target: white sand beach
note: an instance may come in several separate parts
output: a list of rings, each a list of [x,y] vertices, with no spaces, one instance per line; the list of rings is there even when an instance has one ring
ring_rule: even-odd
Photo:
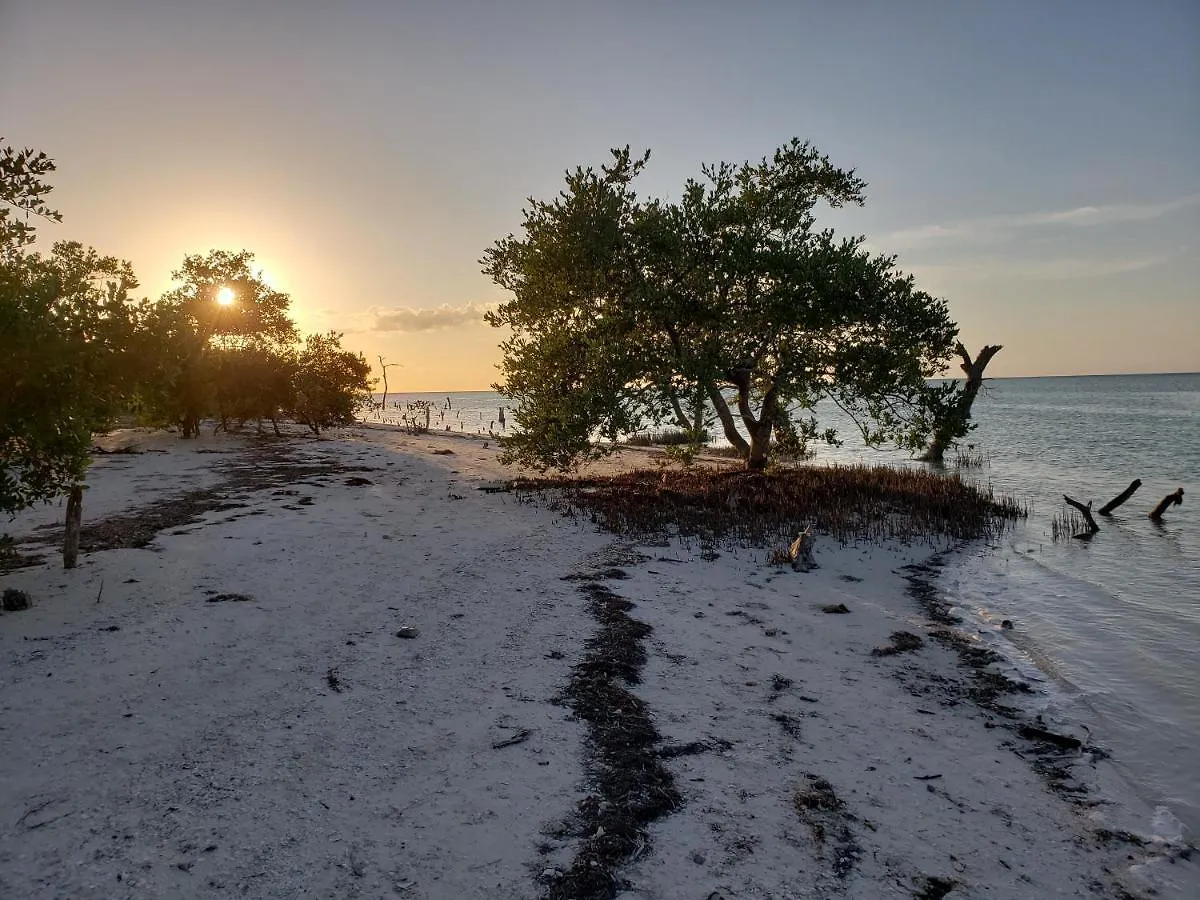
[[[908,566],[928,559],[933,548],[817,543],[814,572],[770,567],[765,549],[725,548],[714,558],[676,540],[640,547],[495,486],[513,473],[498,465],[494,441],[362,427],[276,443],[225,435],[186,442],[166,433],[118,432],[104,446],[136,446],[142,453],[98,456],[89,476],[84,518],[118,534],[170,522],[143,547],[86,551],[77,570],[63,571],[59,557],[0,576],[0,587],[27,591],[33,607],[0,615],[0,898],[533,898],[550,896],[597,835],[580,831],[608,798],[597,792],[588,724],[565,698],[574,672],[595,648],[595,602],[614,596],[631,602],[627,617],[648,626],[639,681],[628,685],[661,735],[653,757],[673,778],[679,799],[617,872],[611,895],[632,900],[733,900],[737,898],[991,898],[1200,896],[1200,867],[1186,844],[1128,830],[1151,815],[1104,764],[1102,735],[1077,735],[1084,747],[1060,752],[1018,733],[1031,714],[1004,715],[1027,697],[982,697],[982,680],[918,599]],[[0,528],[23,540],[61,519],[61,507],[41,507]],[[603,466],[646,465],[648,453],[631,450]],[[913,650],[887,653],[899,631],[921,638]]]

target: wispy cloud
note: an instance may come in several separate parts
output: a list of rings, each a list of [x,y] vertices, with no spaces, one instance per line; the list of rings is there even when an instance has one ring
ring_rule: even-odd
[[[937,278],[945,276],[973,278],[985,278],[991,280],[1007,278],[1069,280],[1112,276],[1145,270],[1165,264],[1169,259],[1164,254],[1135,257],[1099,259],[1065,258],[1040,261],[1009,261],[998,259],[978,259],[949,264],[915,265],[912,272],[924,278]]]
[[[374,308],[368,311],[369,320],[365,330],[384,332],[423,332],[483,323],[483,313],[496,308],[497,304],[469,302],[461,306],[452,306],[448,304],[430,308],[399,307],[393,308]]]
[[[943,224],[933,224],[894,231],[879,237],[878,242],[884,246],[914,246],[940,241],[970,241],[993,240],[1008,233],[1030,228],[1069,227],[1083,227],[1149,221],[1183,210],[1200,206],[1200,193],[1158,203],[1087,206],[1064,210],[975,218]]]

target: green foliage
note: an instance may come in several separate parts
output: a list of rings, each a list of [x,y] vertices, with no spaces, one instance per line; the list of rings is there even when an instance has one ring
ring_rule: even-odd
[[[506,458],[540,469],[565,469],[605,451],[595,442],[681,417],[679,399],[701,391],[715,411],[727,438],[752,469],[767,465],[774,436],[785,438],[790,452],[805,452],[816,427],[789,424],[790,411],[809,410],[828,396],[853,418],[867,442],[919,449],[953,408],[953,387],[930,388],[927,381],[942,371],[957,334],[944,302],[916,289],[912,278],[897,270],[895,258],[868,253],[861,237],[839,239],[831,230],[816,230],[813,210],[820,201],[833,207],[863,203],[864,181],[838,168],[808,144],[794,140],[757,164],[704,166],[701,178],[687,181],[679,201],[640,200],[631,187],[649,159],[615,149],[611,165],[568,172],[565,189],[552,201],[529,201],[520,238],[511,234],[484,252],[483,271],[514,296],[487,319],[513,333],[504,343],[501,391],[518,402],[515,413],[521,432],[505,441]]]
[[[360,353],[343,350],[340,343],[341,335],[334,331],[324,335],[314,334],[307,337],[303,348],[298,355],[292,414],[296,421],[309,427],[318,436],[323,428],[353,424],[358,409],[370,399],[370,365]]]
[[[144,308],[147,341],[144,358],[149,366],[143,411],[153,421],[178,424],[185,436],[197,436],[201,418],[215,414],[226,428],[231,420],[243,422],[250,418],[277,420],[281,410],[291,405],[296,329],[288,314],[290,296],[271,288],[253,269],[254,254],[244,250],[238,252],[215,250],[205,255],[188,255],[173,276],[181,284]],[[231,292],[232,302],[223,305],[218,299],[224,291]]]
[[[38,179],[54,167],[43,155],[0,147],[0,199],[9,206],[0,207],[0,510],[11,513],[57,496],[84,478],[92,432],[109,427],[136,387],[128,360],[137,313],[127,294],[136,284],[130,265],[70,241],[56,244],[47,256],[27,250],[35,234],[32,225],[11,219],[13,208],[58,220],[42,201],[51,188]]]
[[[0,135],[0,253],[10,255],[33,241],[35,228],[28,223],[29,214],[56,222],[61,221],[61,215],[46,205],[45,198],[53,188],[42,179],[56,169],[53,161],[43,153],[27,149],[17,151],[5,143]],[[25,212],[25,221],[13,215],[17,212]]]
[[[274,425],[290,410],[313,430],[349,422],[368,389],[369,368],[362,356],[341,350],[338,335],[310,337],[302,352],[296,352],[297,332],[288,314],[289,297],[266,284],[252,269],[253,253],[220,251],[188,256],[174,276],[181,284],[156,301],[133,302],[128,293],[138,285],[129,264],[73,242],[56,243],[49,255],[31,251],[36,232],[30,217],[61,220],[44,202],[52,187],[43,179],[56,168],[45,154],[0,145],[0,511],[13,512],[60,495],[84,480],[93,433],[110,428],[118,415],[134,410],[148,421],[180,423],[185,435],[197,435],[201,417],[217,415],[223,424],[269,419]],[[222,290],[232,291],[231,303],[218,303]]]

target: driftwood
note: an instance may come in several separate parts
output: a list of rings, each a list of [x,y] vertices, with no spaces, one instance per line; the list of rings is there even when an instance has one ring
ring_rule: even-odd
[[[1089,538],[1094,534],[1100,530],[1093,517],[1091,511],[1092,504],[1090,501],[1086,506],[1064,494],[1063,498],[1065,502],[1079,511],[1084,518],[1087,530],[1084,534],[1074,536],[1080,538]]]
[[[75,485],[69,490],[66,510],[63,552],[64,569],[71,569],[76,566],[79,548],[82,513],[82,506],[83,486]]]
[[[789,548],[789,556],[794,571],[807,572],[817,567],[812,555],[814,538],[811,524],[793,541]]]
[[[1135,479],[1124,491],[1100,508],[1099,514],[1105,516],[1109,515],[1117,508],[1127,501],[1140,487],[1142,483],[1140,479]]]
[[[1155,521],[1160,521],[1168,508],[1173,505],[1181,505],[1184,493],[1183,487],[1178,489],[1165,497],[1149,514],[1149,518]]]

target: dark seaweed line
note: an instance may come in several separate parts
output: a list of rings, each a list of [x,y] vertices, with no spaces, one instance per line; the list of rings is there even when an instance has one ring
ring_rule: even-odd
[[[626,687],[637,684],[646,658],[644,640],[652,628],[628,615],[634,604],[594,580],[579,587],[589,599],[589,611],[601,627],[586,643],[585,658],[574,669],[564,697],[575,714],[587,724],[588,774],[598,795],[585,798],[578,806],[578,826],[584,840],[568,870],[548,884],[546,900],[613,900],[621,888],[616,870],[649,845],[645,826],[675,810],[682,801],[670,772],[661,764],[661,738],[653,724],[648,706]]]

